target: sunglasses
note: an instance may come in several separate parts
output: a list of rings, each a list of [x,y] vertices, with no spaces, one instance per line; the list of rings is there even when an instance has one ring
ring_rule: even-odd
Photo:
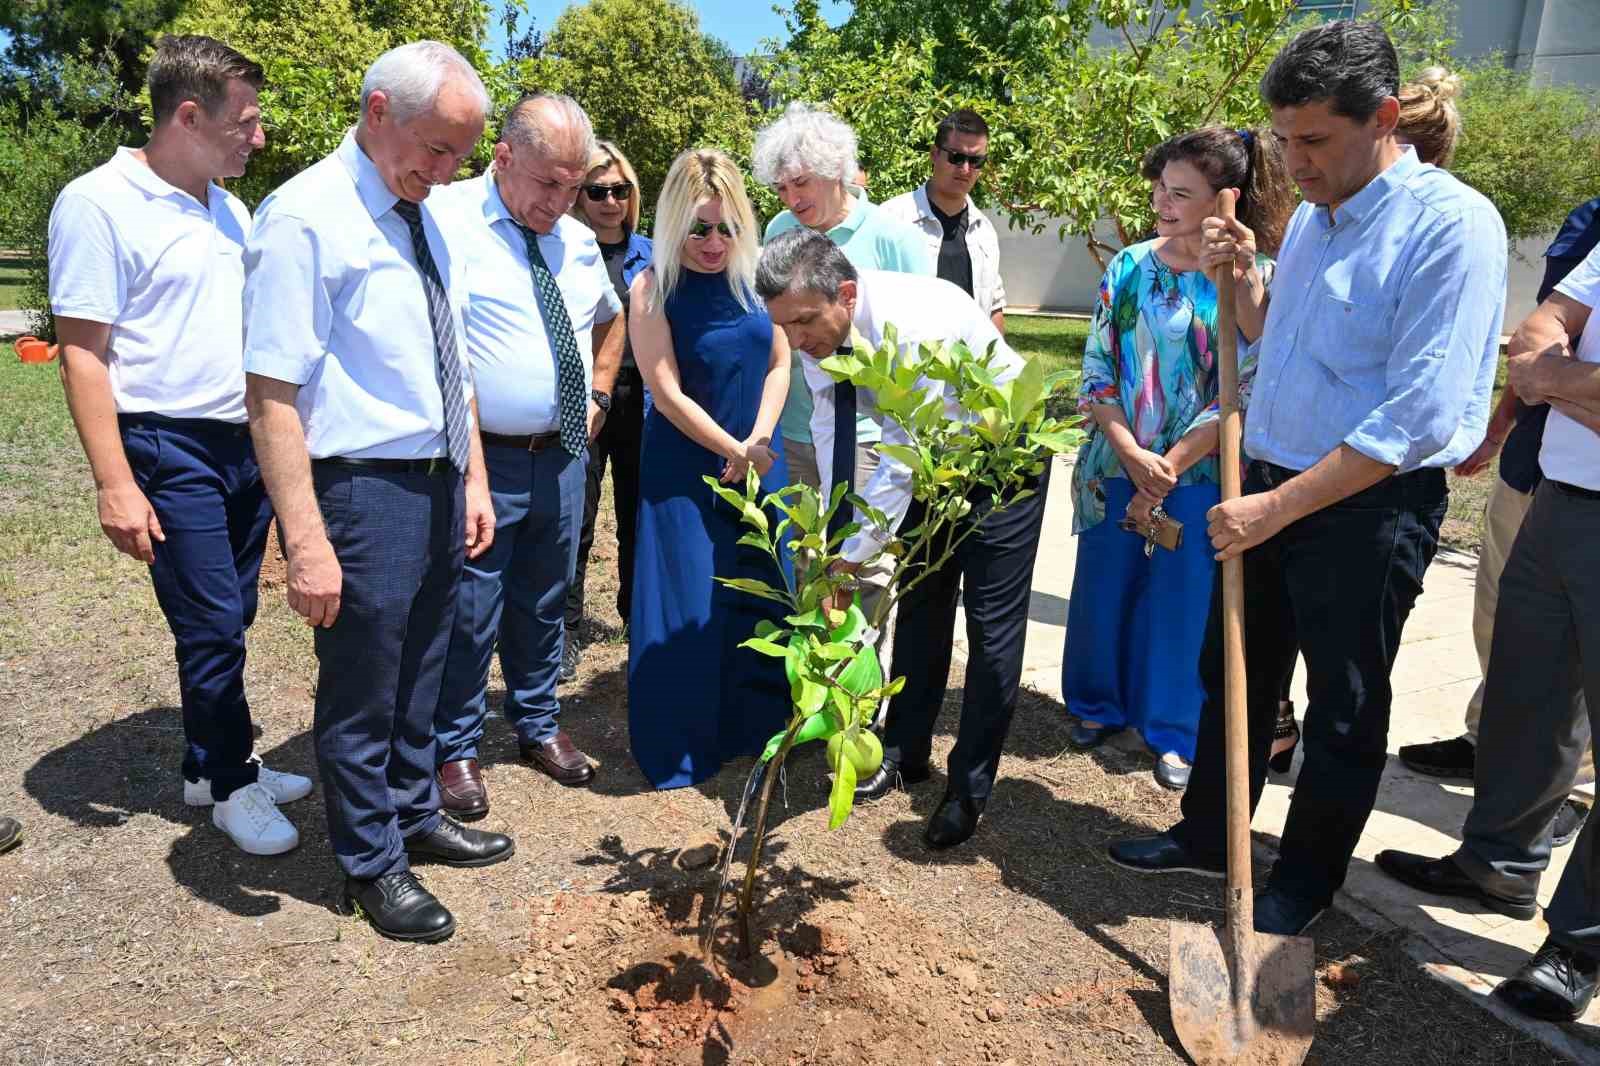
[[[965,165],[970,165],[975,169],[980,169],[986,164],[987,154],[968,154],[953,151],[941,145],[935,145],[936,149],[944,154],[951,165],[958,168]]]
[[[726,240],[734,240],[737,230],[731,227],[725,222],[708,222],[697,218],[689,228],[688,235],[690,239],[705,240],[714,230]]]
[[[589,200],[596,203],[603,203],[608,197],[614,199],[619,203],[624,203],[630,199],[633,189],[633,184],[626,182],[613,185],[605,185],[595,184],[585,186],[583,191]]]

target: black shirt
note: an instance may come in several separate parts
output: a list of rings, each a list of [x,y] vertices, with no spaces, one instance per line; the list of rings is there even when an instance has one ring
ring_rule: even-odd
[[[969,296],[973,294],[974,286],[971,256],[966,240],[968,221],[968,211],[965,205],[957,216],[946,215],[929,197],[929,209],[942,226],[943,232],[937,263],[937,276],[962,288]]]
[[[598,242],[609,277],[626,313],[629,305],[629,289],[624,280],[624,269],[629,243],[626,238],[621,243],[613,243]],[[625,336],[625,342],[622,365],[630,368],[635,365],[630,339]]]
[[[1507,437],[1500,456],[1499,476],[1511,487],[1523,493],[1533,493],[1542,478],[1539,460],[1543,434],[1550,409],[1547,404],[1532,406],[1519,401],[1515,426]],[[1584,260],[1600,241],[1600,198],[1596,198],[1575,209],[1568,217],[1546,254],[1547,269],[1536,299],[1542,303],[1566,275]]]

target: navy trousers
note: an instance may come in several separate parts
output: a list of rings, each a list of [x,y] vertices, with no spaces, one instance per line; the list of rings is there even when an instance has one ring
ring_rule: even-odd
[[[1423,576],[1435,553],[1447,499],[1444,471],[1431,468],[1394,476],[1293,523],[1244,555],[1244,635],[1248,669],[1249,779],[1252,814],[1263,790],[1284,676],[1292,670],[1297,647],[1306,662],[1308,699],[1303,728],[1304,757],[1269,884],[1291,896],[1326,906],[1343,883],[1350,859],[1374,805],[1387,757],[1387,734],[1392,698],[1390,675],[1407,617],[1423,587]],[[1182,801],[1183,819],[1170,832],[1193,853],[1220,864],[1226,849],[1223,657],[1220,578],[1216,583],[1199,667],[1205,694],[1191,779]],[[1244,482],[1245,493],[1268,491],[1296,475],[1293,470],[1255,461]]]
[[[334,626],[314,630],[319,669],[314,721],[315,746],[326,799],[330,842],[339,865],[351,878],[370,879],[408,867],[403,840],[436,828],[440,811],[435,781],[433,722],[464,556],[463,480],[455,473],[390,472],[314,462],[313,481],[328,536],[343,572],[341,607]]]
[[[257,778],[257,765],[250,761],[255,739],[244,689],[245,635],[257,609],[257,582],[272,514],[246,425],[195,419],[170,419],[154,415],[119,415],[122,443],[135,479],[160,521],[166,540],[153,542],[155,560],[150,569],[156,595],[175,639],[186,747],[181,769],[187,780],[209,779],[214,800],[221,801]]]
[[[929,760],[933,731],[942,703],[950,669],[958,595],[965,610],[970,651],[957,739],[948,759],[949,791],[983,808],[990,795],[1018,695],[1024,652],[1032,574],[1040,537],[1049,472],[1049,466],[1034,486],[1035,494],[1001,511],[993,511],[986,493],[972,499],[973,509],[961,524],[977,523],[977,529],[956,548],[954,557],[907,592],[898,605],[891,675],[907,677],[904,689],[890,700],[884,736],[885,757],[903,765],[918,765]],[[924,509],[914,500],[901,527],[910,530],[923,523]],[[908,582],[923,573],[919,567],[901,579]]]
[[[576,560],[585,500],[586,462],[555,445],[535,452],[489,444],[484,449],[496,521],[495,537],[488,551],[466,564],[456,602],[448,655],[435,723],[438,764],[477,757],[487,712],[487,686],[497,637],[506,689],[503,712],[522,742],[534,743],[550,739],[558,732],[559,705],[556,693],[564,639],[564,617]]]

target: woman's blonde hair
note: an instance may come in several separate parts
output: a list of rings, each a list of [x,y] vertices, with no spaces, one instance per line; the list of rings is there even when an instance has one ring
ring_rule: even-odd
[[[676,157],[664,182],[655,217],[654,256],[655,285],[652,308],[663,306],[681,277],[683,248],[699,207],[714,199],[721,200],[723,219],[734,231],[725,273],[732,294],[747,311],[758,305],[754,287],[755,268],[759,254],[755,216],[745,190],[745,178],[736,164],[724,153],[713,148],[690,149]]]
[[[641,211],[642,192],[636,173],[629,160],[615,143],[607,140],[597,141],[599,151],[585,177],[585,184],[592,184],[600,172],[614,165],[621,171],[624,180],[633,186],[633,191],[627,203],[624,225],[629,234],[636,232]],[[585,206],[587,200],[586,195],[581,194],[574,202],[572,214],[585,224],[589,224]]]
[[[1460,130],[1460,115],[1453,98],[1460,92],[1462,82],[1460,76],[1437,66],[1424,69],[1414,81],[1401,86],[1399,91],[1400,113],[1396,131],[1397,136],[1415,147],[1419,160],[1447,169],[1452,160]]]

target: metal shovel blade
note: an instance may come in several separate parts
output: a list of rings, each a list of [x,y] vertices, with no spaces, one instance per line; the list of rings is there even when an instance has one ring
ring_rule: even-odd
[[[1198,1066],[1227,1063],[1245,1063],[1260,1066],[1296,1066],[1304,1060],[1312,1043],[1315,1015],[1313,942],[1310,938],[1251,933],[1242,939],[1253,957],[1233,966],[1231,940],[1226,929],[1175,921],[1170,924],[1169,1002],[1175,1028],[1183,1047]]]

